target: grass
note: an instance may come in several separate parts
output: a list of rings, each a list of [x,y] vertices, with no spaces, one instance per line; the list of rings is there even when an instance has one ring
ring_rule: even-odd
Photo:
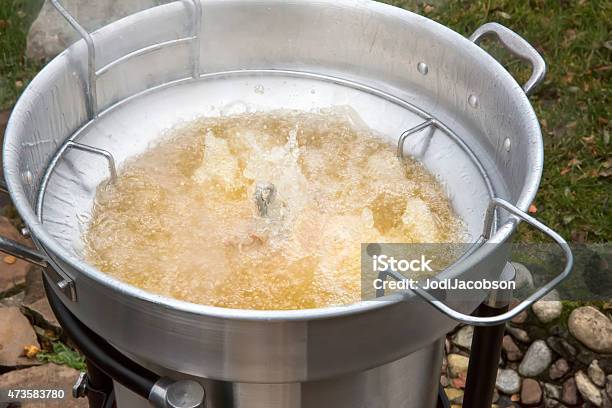
[[[543,86],[530,98],[541,123],[545,146],[545,164],[542,182],[534,204],[537,217],[573,242],[609,242],[612,237],[612,222],[609,199],[612,194],[612,163],[610,137],[610,85],[612,70],[612,19],[605,17],[612,15],[612,2],[608,0],[572,0],[438,1],[432,5],[399,0],[388,3],[417,12],[448,26],[463,35],[468,35],[485,22],[497,21],[519,33],[540,51],[548,65],[548,73]],[[506,65],[523,82],[528,74],[514,60]],[[539,240],[523,229],[523,235],[529,239]],[[503,62],[507,56],[502,53]],[[501,54],[494,50],[496,57]]]
[[[36,357],[39,361],[47,363],[53,363],[62,365],[66,365],[75,369],[82,371],[86,370],[85,358],[79,353],[61,342],[54,342],[52,346],[53,350],[50,352],[39,352]]]
[[[611,28],[612,2],[608,0],[448,0],[431,0],[432,5],[414,0],[393,0],[387,2],[422,14],[452,28],[461,34],[468,35],[485,22],[498,21],[519,33],[540,51],[548,63],[549,71],[545,83],[531,99],[541,123],[545,144],[545,166],[542,182],[535,202],[536,216],[573,242],[610,242],[612,235],[612,218],[609,213],[609,198],[612,194],[612,164],[610,139],[611,127],[609,119],[612,43]],[[0,0],[0,109],[10,107],[24,87],[41,66],[39,62],[27,60],[24,56],[27,30],[41,4],[41,0]],[[494,55],[501,57],[511,71],[515,72],[521,82],[529,75],[524,67],[493,48]],[[530,230],[522,235],[538,240]]]
[[[0,110],[10,108],[30,80],[42,66],[41,62],[28,60],[25,56],[26,40],[29,26],[36,16],[42,4],[42,0],[0,0]]]

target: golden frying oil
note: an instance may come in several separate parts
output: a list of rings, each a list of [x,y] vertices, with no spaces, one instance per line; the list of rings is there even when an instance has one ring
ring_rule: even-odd
[[[364,242],[456,242],[464,231],[440,185],[420,164],[410,159],[397,160],[394,146],[371,133],[350,109],[339,109],[313,113],[281,111],[199,119],[171,130],[163,141],[124,165],[116,182],[99,188],[86,238],[86,257],[105,273],[145,290],[191,302],[230,308],[257,309],[301,309],[353,303],[360,300],[360,244]],[[254,197],[257,183],[273,184],[276,190],[266,216],[260,216]]]

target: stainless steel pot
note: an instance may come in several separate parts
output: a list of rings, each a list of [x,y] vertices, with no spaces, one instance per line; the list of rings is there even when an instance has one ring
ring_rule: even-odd
[[[218,395],[230,393],[232,407],[431,407],[441,353],[440,340],[455,323],[451,318],[473,324],[492,324],[504,321],[528,307],[569,273],[573,261],[564,239],[524,213],[535,196],[542,170],[543,152],[540,127],[526,94],[532,91],[545,75],[544,61],[526,41],[503,26],[485,23],[470,40],[424,17],[371,1],[196,0],[175,2],[137,13],[89,34],[54,1],[83,38],[47,65],[26,89],[14,109],[6,130],[3,156],[6,181],[13,200],[41,254],[19,251],[12,242],[0,241],[3,249],[48,265],[47,273],[64,304],[77,318],[141,364],[174,378],[187,375],[199,378],[209,390],[209,406],[220,406]],[[232,310],[186,303],[148,293],[107,276],[82,260],[82,231],[87,222],[97,185],[114,173],[125,160],[140,152],[167,127],[202,113],[212,115],[249,109],[266,110],[281,108],[308,109],[350,104],[370,126],[398,146],[399,154],[412,154],[445,183],[454,206],[477,244],[469,255],[440,276],[497,279],[504,269],[508,258],[504,245],[482,245],[507,243],[520,218],[549,234],[567,252],[567,266],[558,277],[509,313],[493,318],[474,318],[468,315],[486,296],[453,310],[452,296],[443,304],[422,291],[387,296],[384,300],[331,308],[295,311]],[[475,44],[485,34],[494,34],[510,51],[532,64],[533,76],[522,88],[497,61]],[[427,302],[406,302],[419,295]]]

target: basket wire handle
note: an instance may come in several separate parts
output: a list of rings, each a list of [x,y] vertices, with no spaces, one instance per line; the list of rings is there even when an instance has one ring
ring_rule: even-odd
[[[526,309],[549,292],[562,281],[569,276],[573,266],[573,255],[569,246],[565,240],[553,230],[539,221],[503,199],[498,198],[494,198],[489,205],[485,222],[485,228],[490,228],[493,223],[496,208],[502,208],[519,219],[524,221],[547,235],[554,240],[557,245],[563,250],[566,260],[565,265],[561,273],[529,296],[510,311],[491,317],[480,317],[464,314],[453,309],[420,287],[412,291],[447,316],[459,322],[470,325],[477,326],[493,326],[498,325],[510,320]],[[490,237],[490,232],[485,232],[485,238]],[[517,222],[512,219],[512,223]]]
[[[86,86],[87,104],[87,111],[89,119],[92,120],[96,118],[98,114],[96,79],[96,72],[95,74],[96,65],[95,46],[92,38],[88,31],[78,23],[78,21],[66,10],[58,0],[51,0],[52,4],[56,9],[78,33],[86,43],[87,49],[87,56],[88,60],[87,65],[87,82]]]
[[[490,22],[479,27],[468,39],[478,45],[482,38],[488,35],[494,35],[505,48],[512,54],[522,60],[530,63],[532,69],[532,73],[530,78],[522,87],[526,95],[530,95],[543,80],[546,74],[546,64],[544,60],[538,52],[527,40],[508,28],[498,23]]]
[[[99,111],[97,93],[97,79],[99,74],[97,70],[95,46],[92,36],[60,2],[59,0],[51,0],[52,4],[55,8],[78,33],[85,42],[87,47],[87,69],[86,94],[86,107],[89,120],[97,119]],[[194,8],[193,14],[194,18],[193,25],[193,41],[191,57],[192,75],[194,79],[198,79],[200,75],[200,37],[199,32],[201,27],[202,13],[202,9],[201,0],[190,0]]]

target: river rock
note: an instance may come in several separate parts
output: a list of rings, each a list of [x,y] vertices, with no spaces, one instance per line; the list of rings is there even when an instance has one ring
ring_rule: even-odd
[[[467,372],[469,361],[467,357],[457,354],[449,354],[447,358],[448,364],[448,368],[449,374],[451,378],[455,378],[459,377]]]
[[[562,395],[561,399],[565,404],[572,405],[577,405],[580,401],[576,383],[573,376],[564,382],[562,386]]]
[[[539,404],[542,399],[542,390],[538,382],[538,381],[528,378],[523,380],[521,390],[521,402],[525,405],[529,406]]]
[[[557,337],[551,336],[546,341],[548,346],[557,353],[569,360],[572,360],[576,356],[577,352],[576,348],[572,345],[568,343],[565,339]]]
[[[549,376],[552,380],[556,380],[561,378],[569,372],[570,368],[568,363],[566,359],[561,358],[554,362],[551,366],[549,372]]]
[[[608,354],[612,353],[612,321],[606,316],[598,310],[590,306],[585,306],[573,310],[568,321],[568,326],[571,334],[582,343],[595,352]]]
[[[0,368],[4,367],[11,369],[19,367],[30,366],[39,364],[38,360],[26,358],[23,354],[25,346],[32,346],[40,347],[35,333],[27,318],[23,315],[17,307],[2,307],[0,310]]]
[[[511,322],[518,325],[522,324],[527,320],[528,316],[528,312],[527,310],[523,310],[517,315],[511,319]],[[510,310],[513,309],[521,303],[520,299],[512,298],[509,308]]]
[[[444,374],[440,376],[440,385],[445,388],[446,388],[450,383],[447,376]]]
[[[612,408],[612,398],[608,397],[608,395],[604,393],[602,393],[602,400],[603,398],[602,408]]]
[[[461,404],[463,399],[464,391],[459,389],[452,388],[448,387],[450,388],[445,388],[445,393],[449,401],[450,402],[454,404]]]
[[[608,356],[599,356],[598,360],[598,364],[606,374],[612,374],[612,355]]]
[[[453,388],[460,389],[464,389],[466,385],[466,383],[467,373],[465,372],[461,374],[460,375],[460,376],[451,380],[451,385]]]
[[[24,291],[21,291],[11,296],[7,297],[5,297],[0,299],[0,306],[7,307],[21,307],[24,297]]]
[[[46,296],[44,288],[42,271],[41,267],[33,266],[28,270],[26,277],[25,288],[25,295],[23,301],[24,304],[31,304]]]
[[[12,371],[0,376],[0,389],[15,388],[24,388],[24,385],[31,389],[63,389],[66,396],[64,399],[57,400],[57,404],[50,402],[38,402],[31,400],[20,405],[21,408],[44,408],[48,407],[75,408],[88,408],[88,403],[86,398],[73,399],[71,393],[71,388],[79,375],[79,371],[66,366],[50,363],[45,365]]]
[[[550,365],[552,361],[552,352],[543,340],[537,340],[529,347],[519,367],[519,372],[522,376],[529,377],[534,377],[545,371]]]
[[[582,347],[576,356],[576,360],[586,366],[590,365],[595,358],[596,358],[596,354],[590,350],[585,347]]]
[[[559,318],[562,312],[563,307],[562,303],[558,300],[558,296],[555,291],[551,292],[542,299],[536,302],[532,305],[532,309],[534,313],[541,322],[546,324],[551,322]],[[555,296],[557,299],[553,299]]]
[[[507,360],[512,361],[520,361],[522,357],[522,353],[510,335],[504,335],[502,343],[502,349],[504,350]]]
[[[31,27],[27,37],[27,47],[26,54],[29,58],[38,59],[49,59],[54,57],[75,41],[80,38],[74,30],[51,4],[50,0],[45,0],[42,9]],[[85,0],[62,0],[62,4],[87,30],[91,31],[127,15],[153,6],[160,1],[152,0],[99,0],[95,1]]]
[[[35,325],[45,329],[50,329],[57,333],[61,333],[61,328],[50,306],[46,297],[44,297],[31,304],[22,306],[23,313],[30,316]]]
[[[528,334],[525,330],[515,327],[508,325],[506,327],[506,332],[508,332],[514,338],[519,341],[523,343],[529,343],[530,339]]]
[[[577,388],[583,398],[598,407],[602,406],[603,402],[602,395],[600,389],[595,386],[584,372],[578,371],[575,375],[575,380]]]
[[[0,252],[0,298],[12,295],[21,290],[25,287],[25,281],[27,272],[31,265],[25,261],[19,260],[8,254]],[[10,222],[8,218],[0,216],[0,236],[16,241],[21,244],[28,246],[32,245],[28,240],[24,238]]]
[[[560,322],[556,322],[558,323],[550,327],[549,332],[552,336],[557,336],[562,338],[566,338],[568,336],[569,332],[566,327],[563,326],[567,323],[565,322],[562,323],[564,324],[560,324]]]
[[[508,395],[511,395],[519,392],[521,387],[521,381],[520,377],[517,372],[511,369],[499,369],[497,374],[496,383],[496,388],[501,392]]]
[[[592,382],[597,386],[602,387],[605,385],[606,379],[604,371],[600,367],[597,360],[593,360],[591,364],[589,365],[588,370],[588,375]]]
[[[520,263],[516,262],[512,262],[513,267],[514,266],[516,274],[515,277],[515,286],[517,290],[524,288],[529,289],[534,288],[534,282],[533,277],[531,273],[527,267]]]
[[[559,401],[552,399],[545,398],[543,406],[545,408],[564,408],[566,407],[559,402]]]
[[[560,400],[561,398],[561,387],[550,383],[545,383],[544,386],[544,393],[547,398],[556,400]]]
[[[453,335],[452,340],[453,343],[458,346],[468,350],[471,348],[472,339],[474,330],[474,326],[463,326]]]

